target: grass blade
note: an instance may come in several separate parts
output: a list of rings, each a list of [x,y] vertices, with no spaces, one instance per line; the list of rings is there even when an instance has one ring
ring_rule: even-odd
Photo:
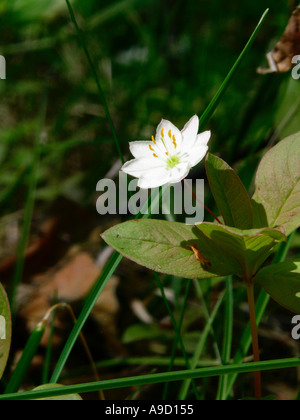
[[[192,364],[191,365],[192,369],[195,369],[199,362],[199,360],[204,349],[205,344],[208,336],[211,331],[212,326],[218,312],[223,302],[225,296],[223,293],[219,299],[214,308],[206,324],[205,328],[197,345],[194,356],[192,360]],[[185,400],[191,383],[191,379],[186,379],[183,384],[180,391],[178,399],[181,400]]]
[[[233,332],[233,313],[234,309],[233,286],[233,278],[229,276],[226,280],[226,298],[225,319],[224,338],[223,342],[222,363],[225,365],[229,364],[231,357],[232,346]],[[217,400],[225,400],[228,378],[229,377],[223,375],[220,379],[218,392],[217,395]]]
[[[187,379],[198,379],[209,378],[232,374],[251,373],[257,371],[265,371],[300,367],[300,358],[289,359],[239,364],[227,366],[214,367],[190,370],[152,374],[126,378],[107,380],[82,384],[65,386],[60,388],[55,387],[44,390],[9,394],[0,396],[0,400],[21,400],[38,399],[71,394],[76,393],[86,393],[94,391],[125,388],[135,386],[142,386],[161,383],[181,381]]]
[[[205,127],[213,115],[215,111],[223,97],[227,89],[233,78],[237,72],[241,64],[254,42],[261,27],[264,22],[269,11],[268,8],[264,13],[259,22],[256,28],[252,34],[248,42],[232,68],[228,74],[220,88],[206,110],[200,119],[200,131]]]
[[[77,22],[71,5],[69,0],[66,0],[67,6],[73,23],[76,29],[78,36],[87,59],[92,73],[95,80],[100,98],[105,111],[106,116],[110,126],[118,154],[123,164],[125,163],[124,159],[119,142],[116,130],[110,113],[104,93],[97,73],[96,68],[90,55],[83,33],[79,27]]]
[[[251,329],[249,324],[244,333],[240,343],[239,348],[234,357],[234,363],[240,363],[246,356],[251,346],[252,341],[251,336]],[[271,298],[264,290],[261,290],[260,294],[257,301],[256,308],[256,316],[258,325],[259,325],[263,317],[269,302]],[[287,243],[281,244],[274,258],[273,263],[283,262],[285,260],[296,232],[294,232],[289,238]],[[238,375],[236,374],[231,376],[228,382],[228,387],[226,392],[225,399],[227,399],[233,387]]]
[[[122,257],[117,253],[115,253],[106,268],[103,274],[97,282],[95,286],[87,300],[75,326],[66,344],[60,357],[51,379],[51,382],[57,382],[64,366],[81,330],[83,327],[96,302],[101,294],[105,286],[115,271],[122,259]],[[201,118],[201,127],[207,124],[217,107],[239,66],[253,43],[256,36],[268,12],[268,9],[264,14],[245,48],[223,83],[217,94]],[[93,69],[93,73],[96,80],[100,95],[107,104],[93,64],[87,49],[85,41],[81,32],[78,26],[71,6],[69,0],[66,0],[71,16],[73,22],[80,38],[89,62]],[[106,109],[109,115],[109,120],[112,121],[106,104]],[[114,137],[119,150],[117,137]]]
[[[191,285],[191,280],[188,280],[187,282],[183,303],[181,309],[180,318],[178,323],[178,327],[180,333],[181,332],[184,316],[185,311],[187,304],[189,294]],[[176,353],[178,342],[178,336],[176,335],[173,345],[171,356],[169,360],[169,372],[171,372],[174,366]],[[166,383],[164,387],[163,395],[162,399],[166,401],[167,397],[169,389],[169,383]]]
[[[35,202],[35,194],[37,185],[39,164],[41,149],[40,140],[41,134],[45,121],[47,105],[47,96],[45,95],[42,102],[41,113],[39,121],[39,127],[37,133],[34,150],[33,161],[30,173],[28,192],[25,206],[24,219],[20,240],[18,245],[17,260],[16,266],[10,290],[9,297],[12,314],[12,319],[14,319],[15,311],[15,296],[19,285],[22,279],[25,261],[25,253],[28,245],[34,208]]]
[[[17,392],[23,381],[25,377],[29,367],[35,355],[40,344],[42,338],[45,331],[46,325],[45,323],[41,323],[34,329],[25,347],[21,357],[7,385],[5,390],[5,394]]]
[[[77,322],[74,327],[61,354],[50,381],[52,383],[57,383],[63,368],[78,337],[95,304],[98,300],[102,292],[123,258],[124,257],[117,252],[115,252],[92,290],[85,303],[81,313],[78,318]],[[149,210],[151,206],[155,207],[156,203],[160,201],[160,199],[163,194],[165,189],[163,187],[160,192],[152,199],[150,195],[148,202],[144,204]],[[150,214],[146,214],[141,217],[150,217]],[[137,218],[141,216],[140,213]],[[144,209],[141,210],[142,214]]]
[[[187,356],[182,338],[181,333],[181,331],[175,319],[172,311],[164,291],[164,288],[157,273],[155,273],[155,278],[159,288],[166,307],[170,316],[176,336],[176,341],[179,343],[183,357],[185,361],[187,370],[188,369],[190,369],[190,363]],[[193,380],[192,382],[193,390],[195,395],[198,401],[200,397],[195,384]],[[189,283],[190,285],[190,280]]]

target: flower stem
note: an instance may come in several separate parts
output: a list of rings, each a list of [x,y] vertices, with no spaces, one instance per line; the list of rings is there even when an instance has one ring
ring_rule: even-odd
[[[216,221],[220,224],[222,224],[222,223],[218,217],[214,214],[212,210],[211,210],[203,203],[198,198],[185,178],[184,180],[185,184],[190,191],[195,200],[209,212]]]
[[[249,307],[250,315],[250,323],[251,327],[252,343],[254,358],[254,362],[260,362],[260,356],[258,336],[258,331],[256,317],[255,307],[254,288],[254,283],[247,283],[247,290]],[[261,374],[259,371],[254,373],[255,377],[255,398],[259,399],[262,397],[261,386]]]

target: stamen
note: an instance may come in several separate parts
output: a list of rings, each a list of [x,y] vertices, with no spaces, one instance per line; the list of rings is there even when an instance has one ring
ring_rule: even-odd
[[[173,143],[175,150],[177,148],[177,144],[175,135],[174,134],[172,138],[173,139]]]
[[[164,139],[164,128],[162,128],[161,131],[161,135]]]
[[[155,158],[159,158],[158,157],[154,152],[153,155]]]
[[[154,144],[156,144],[156,140],[155,140],[154,136],[152,136],[152,140]]]
[[[153,152],[156,151],[151,147],[153,146],[149,145],[150,150]]]
[[[164,153],[168,156],[169,156],[169,153],[167,152]]]
[[[168,134],[170,139],[172,138],[172,133],[170,129]]]

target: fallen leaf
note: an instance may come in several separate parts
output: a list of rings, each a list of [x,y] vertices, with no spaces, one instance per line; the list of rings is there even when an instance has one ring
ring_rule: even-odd
[[[280,73],[288,72],[292,69],[294,65],[292,60],[294,56],[300,54],[300,5],[293,13],[291,17],[283,35],[273,50],[267,54],[267,58],[269,63],[269,68],[258,68],[257,71],[259,74]]]

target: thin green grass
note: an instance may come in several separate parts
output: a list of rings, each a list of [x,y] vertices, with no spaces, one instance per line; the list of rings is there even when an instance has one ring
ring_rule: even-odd
[[[181,333],[184,316],[190,291],[191,286],[191,282],[192,281],[188,280],[186,285],[183,303],[181,309],[180,314],[180,318],[178,324],[178,328],[179,334]],[[169,362],[169,372],[171,372],[172,371],[174,366],[176,353],[179,340],[179,336],[177,334],[176,336],[173,345],[171,356]],[[162,399],[165,400],[167,399],[169,388],[169,383],[166,383],[164,387],[163,395]]]
[[[180,334],[187,304],[190,283],[188,282],[178,324],[174,323],[175,339],[171,356],[164,358],[132,358],[124,360],[115,360],[99,363],[98,368],[128,364],[150,364],[168,367],[169,372],[130,378],[124,378],[112,381],[104,381],[51,390],[40,391],[40,394],[24,393],[2,396],[0,399],[28,399],[39,396],[39,398],[54,396],[56,392],[67,394],[71,392],[90,392],[101,389],[115,389],[127,386],[143,386],[148,384],[165,383],[163,398],[167,399],[170,392],[169,384],[174,381],[183,381],[179,398],[187,398],[191,381],[220,376],[217,399],[227,399],[231,395],[234,384],[239,374],[251,372],[258,369],[262,370],[299,366],[296,359],[261,363],[258,367],[253,364],[240,364],[248,354],[251,343],[250,331],[248,327],[241,340],[238,351],[232,361],[231,356],[233,320],[233,301],[232,283],[227,282],[227,295],[222,295],[211,313],[207,312],[207,322],[195,349],[194,357],[189,360],[185,351]],[[66,343],[51,378],[50,383],[59,381],[65,365],[77,339],[100,295],[122,260],[121,256],[115,252],[111,259],[86,300],[79,318]],[[86,21],[85,29],[92,30],[112,18],[126,11],[126,17],[139,33],[140,38],[149,44],[151,54],[156,54],[157,42],[146,25],[144,26],[134,7],[143,3],[135,0],[129,2],[121,1],[111,5]],[[118,137],[104,93],[97,70],[89,51],[93,51],[92,46],[88,48],[86,39],[77,22],[69,0],[66,0],[71,17],[97,87],[98,93],[113,135],[113,139],[120,159],[124,161]],[[266,11],[242,53],[229,73],[227,77],[201,118],[201,129],[205,127],[216,110],[233,78],[237,73],[266,17]],[[36,179],[32,175],[36,168],[31,173],[30,191],[27,197],[25,221],[22,236],[24,240],[20,243],[19,254],[19,262],[16,270],[13,296],[22,276],[26,244],[28,240],[34,202],[34,192],[36,188]],[[223,344],[221,353],[223,366],[205,368],[209,364],[220,363],[213,360],[201,359],[211,333],[214,347],[219,360],[218,338],[213,331],[213,326],[225,298],[225,302]],[[37,349],[37,331],[34,331],[35,340],[31,337],[26,345],[22,358],[14,372],[6,392],[15,393],[23,381]],[[67,140],[54,144],[46,145],[43,151],[44,163],[48,164],[55,160],[56,155],[80,146],[93,144],[99,142],[95,140]],[[4,208],[30,171],[30,167],[21,172],[21,178],[17,178],[3,194],[0,206]],[[257,302],[258,323],[262,320],[270,298],[263,290]],[[250,157],[245,160],[244,167],[248,165],[250,159],[261,145],[273,121],[273,115],[269,115],[266,130],[252,147]],[[42,48],[52,48],[60,40],[66,41],[71,39],[63,29],[64,37],[49,37]],[[244,120],[240,132],[244,136],[238,136],[227,148],[232,151],[232,158],[236,153],[236,144],[246,136]],[[274,262],[285,260],[290,245],[280,247]],[[163,38],[167,41],[169,32],[172,28],[173,9],[168,19],[168,29],[164,28]],[[47,356],[45,366],[43,383],[49,378],[50,360]],[[146,89],[141,87],[144,82],[138,80],[139,88],[132,87],[132,97]],[[29,52],[36,47],[39,40],[25,44]],[[175,357],[179,343],[184,356],[181,360]],[[173,366],[192,368],[182,372],[173,372]],[[217,2],[211,2],[211,10],[217,12]],[[140,126],[149,121],[141,117],[139,122]],[[101,145],[108,143],[101,138]],[[203,85],[205,81],[205,76],[201,76]],[[167,307],[171,317],[172,311]],[[204,369],[197,370],[198,365]],[[144,80],[148,77],[145,71]],[[168,300],[163,296],[166,305]],[[66,114],[62,122],[66,122]],[[261,91],[256,96],[260,97]]]
[[[42,131],[44,127],[47,107],[47,95],[44,95],[42,102],[38,129],[37,132],[34,149],[32,166],[29,175],[29,184],[24,214],[22,230],[18,246],[17,259],[16,266],[10,289],[9,297],[12,315],[13,320],[16,312],[16,304],[15,300],[18,287],[22,280],[25,261],[25,253],[28,245],[30,234],[31,226],[35,203],[35,197],[37,184],[41,150],[41,145],[40,143]]]
[[[223,292],[219,298],[210,316],[208,316],[205,327],[201,334],[200,338],[197,344],[194,355],[191,362],[191,369],[195,369],[199,362],[209,335],[211,332],[213,324],[222,304],[223,304],[225,294]],[[191,379],[186,379],[182,385],[179,393],[178,400],[185,400],[187,397],[189,389],[191,383]]]
[[[228,365],[231,359],[232,345],[233,336],[234,308],[233,283],[232,275],[226,279],[226,295],[225,320],[223,341],[222,358],[222,365]],[[219,386],[217,394],[217,400],[224,400],[225,398],[228,380],[228,376],[222,376],[219,382]]]
[[[92,382],[84,384],[66,386],[59,388],[55,387],[45,390],[24,392],[4,395],[0,396],[0,400],[21,400],[40,399],[77,393],[87,393],[102,390],[102,391],[116,389],[126,388],[134,386],[142,386],[161,383],[182,381],[188,379],[200,379],[216,377],[235,374],[250,373],[257,371],[265,371],[294,368],[300,367],[300,358],[291,358],[293,359],[278,360],[255,363],[236,364],[228,366],[215,367],[181,371],[162,373],[158,373],[127,378],[108,380],[97,382]]]
[[[251,328],[249,324],[245,330],[240,342],[239,347],[233,359],[234,363],[239,363],[244,360],[248,353],[251,346],[252,341],[251,336]],[[256,310],[257,326],[261,323],[269,302],[270,302],[270,295],[263,290],[261,290],[256,305]],[[288,239],[287,243],[281,244],[274,258],[273,263],[277,263],[282,262],[285,260],[296,232],[294,232]],[[223,396],[225,399],[229,398],[230,394],[237,379],[238,375],[234,373],[228,380],[227,388],[226,393],[224,391]]]
[[[177,347],[177,343],[179,344],[183,357],[186,363],[186,367],[187,369],[191,369],[190,363],[187,356],[181,334],[181,329],[178,325],[175,319],[171,308],[165,294],[163,286],[157,273],[155,273],[155,278],[157,283],[166,307],[170,316],[176,336],[174,347],[175,349],[175,342],[176,344],[176,349]],[[197,388],[194,381],[192,381],[192,383],[193,391],[197,400],[201,399],[200,398]],[[189,290],[189,287],[186,289]]]
[[[27,373],[28,369],[31,364],[33,359],[36,354],[45,330],[46,325],[43,322],[34,329],[24,349],[21,357],[5,389],[5,394],[17,392],[19,389]]]
[[[77,339],[80,332],[99,297],[108,281],[115,271],[122,259],[122,258],[119,254],[115,253],[106,268],[103,274],[97,282],[91,294],[88,298],[73,330],[64,348],[51,378],[51,382],[57,382],[64,366]],[[266,11],[260,21],[257,27],[250,38],[245,48],[232,68],[218,92],[201,118],[201,124],[206,125],[212,116],[220,101],[241,63],[249,51],[267,15],[268,11]],[[76,23],[76,20],[70,4],[68,0],[66,0],[71,14],[72,19],[79,33],[81,39],[82,35]],[[101,86],[96,72],[97,85]],[[88,60],[94,73],[93,64]],[[107,115],[110,115],[107,107],[106,109]],[[87,54],[87,50],[85,47],[85,51]],[[116,142],[118,143],[117,137]]]
[[[97,86],[98,92],[100,98],[105,111],[106,117],[109,123],[114,140],[117,151],[123,165],[125,162],[121,149],[120,145],[115,126],[112,119],[108,106],[97,72],[95,66],[88,49],[83,33],[79,27],[72,8],[69,0],[66,0],[67,6],[73,23],[76,29],[77,34],[89,64],[92,73]]]

